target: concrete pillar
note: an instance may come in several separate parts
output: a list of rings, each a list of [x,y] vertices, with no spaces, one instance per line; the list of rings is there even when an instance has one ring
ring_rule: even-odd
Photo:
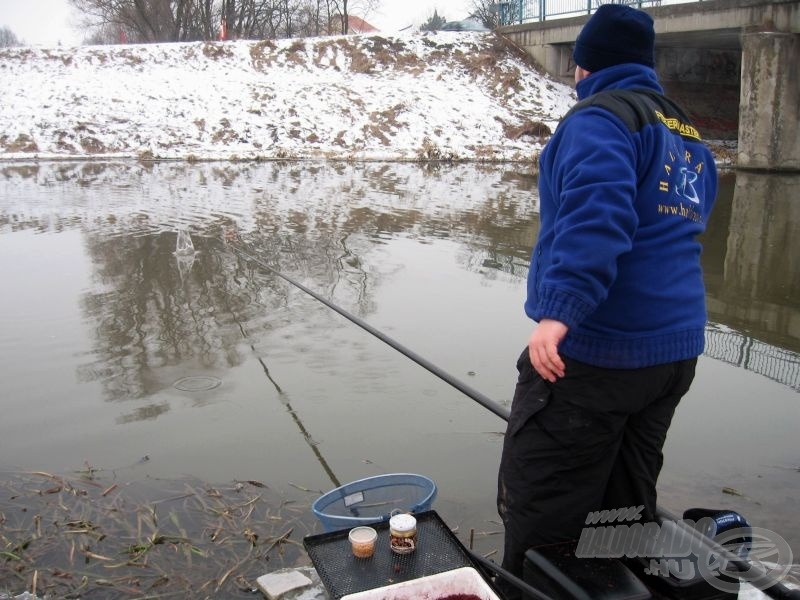
[[[575,66],[572,60],[572,45],[555,44],[545,46],[545,61],[543,65],[546,71],[553,76],[565,83],[570,84],[574,84],[574,70]]]
[[[742,73],[739,118],[738,149],[738,166],[742,168],[790,171],[800,171],[800,76],[797,69],[800,62],[800,33],[746,32],[742,36]]]

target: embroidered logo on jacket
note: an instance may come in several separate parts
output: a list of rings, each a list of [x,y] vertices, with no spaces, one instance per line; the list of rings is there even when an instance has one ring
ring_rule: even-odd
[[[685,123],[674,117],[665,117],[659,110],[654,110],[655,114],[660,121],[667,127],[683,136],[689,137],[698,140],[702,140],[698,131],[692,124]]]
[[[695,186],[704,170],[704,162],[693,163],[693,156],[689,149],[680,154],[676,147],[668,151],[663,170],[664,178],[659,181],[659,191],[670,196],[673,201],[678,200],[677,204],[658,204],[658,210],[659,214],[680,216],[696,222],[703,222],[702,216],[692,205],[701,205],[701,199]],[[683,200],[687,200],[692,204],[684,205]]]

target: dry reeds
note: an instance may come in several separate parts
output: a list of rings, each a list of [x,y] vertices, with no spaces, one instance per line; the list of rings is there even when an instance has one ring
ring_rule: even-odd
[[[310,564],[301,541],[316,525],[305,500],[296,502],[286,498],[259,481],[239,481],[223,486],[212,486],[196,480],[161,481],[153,479],[133,482],[103,481],[95,470],[90,468],[68,477],[42,472],[18,473],[0,476],[0,594],[14,595],[27,591],[44,598],[115,598],[252,597],[256,577],[273,570]]]

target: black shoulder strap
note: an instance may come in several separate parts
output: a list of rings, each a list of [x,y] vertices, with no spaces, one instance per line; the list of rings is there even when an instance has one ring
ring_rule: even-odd
[[[638,131],[647,125],[660,123],[684,138],[697,141],[701,140],[700,134],[681,107],[660,93],[650,90],[639,89],[633,90],[621,89],[599,92],[579,102],[563,117],[562,122],[578,111],[590,107],[597,107],[607,110],[617,116],[632,133]]]

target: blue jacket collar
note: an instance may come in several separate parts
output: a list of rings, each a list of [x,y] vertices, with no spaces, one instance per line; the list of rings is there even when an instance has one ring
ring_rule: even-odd
[[[634,63],[625,63],[603,69],[591,74],[576,85],[578,99],[582,100],[601,91],[616,89],[649,89],[663,94],[663,89],[660,84],[653,68]]]

